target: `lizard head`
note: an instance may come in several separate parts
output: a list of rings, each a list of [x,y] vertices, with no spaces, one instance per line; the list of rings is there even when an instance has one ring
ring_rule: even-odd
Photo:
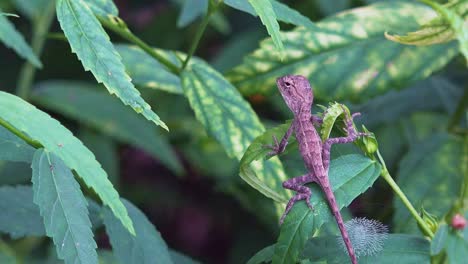
[[[287,75],[277,79],[277,85],[281,94],[284,99],[286,103],[293,113],[297,114],[302,109],[310,109],[312,105],[313,99],[313,93],[309,82],[306,77],[299,75]]]

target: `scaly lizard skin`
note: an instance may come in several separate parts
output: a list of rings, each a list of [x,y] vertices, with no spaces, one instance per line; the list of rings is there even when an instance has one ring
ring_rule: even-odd
[[[360,114],[356,113],[350,116],[347,111],[344,111],[347,115],[345,120],[347,137],[329,138],[323,143],[313,124],[322,123],[321,119],[311,114],[311,108],[313,101],[313,93],[310,85],[308,81],[305,77],[298,75],[288,75],[277,79],[277,85],[281,94],[294,116],[293,121],[280,143],[274,136],[275,146],[267,146],[274,150],[268,154],[275,155],[284,151],[292,132],[294,132],[299,146],[299,150],[309,173],[302,176],[289,179],[283,183],[283,187],[297,192],[290,200],[287,205],[286,209],[280,220],[281,225],[285,217],[291,209],[296,201],[305,200],[308,206],[313,209],[310,200],[311,193],[310,189],[303,185],[308,183],[315,182],[320,186],[324,193],[331,209],[334,215],[347,249],[349,255],[353,264],[357,264],[357,260],[350,240],[329,182],[328,174],[330,159],[330,151],[332,144],[354,142],[360,135],[367,135],[364,133],[358,133],[353,126],[353,117]]]

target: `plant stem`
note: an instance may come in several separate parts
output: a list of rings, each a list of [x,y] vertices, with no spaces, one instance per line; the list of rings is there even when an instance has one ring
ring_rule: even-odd
[[[187,56],[184,61],[182,66],[178,72],[182,72],[185,68],[196,50],[208,24],[210,20],[211,16],[215,11],[216,7],[212,10],[208,11],[208,12],[204,17],[200,25],[197,30],[194,41],[193,42],[190,48]]]
[[[30,138],[19,130],[7,122],[1,119],[0,120],[0,126],[2,126],[17,136],[23,140],[28,144],[33,147],[37,149],[43,147],[40,143]]]
[[[33,21],[34,26],[33,29],[33,35],[31,45],[33,52],[39,57],[42,52],[48,32],[54,17],[55,11],[55,0],[50,0],[44,11],[37,17]],[[18,81],[16,94],[25,100],[28,100],[33,80],[34,80],[36,69],[32,64],[26,61],[20,71]]]
[[[431,240],[434,236],[433,232],[430,229],[418,213],[406,196],[391,176],[388,171],[385,163],[379,151],[377,149],[377,155],[379,159],[379,160],[383,167],[381,175],[387,182],[393,190],[400,198],[404,204],[413,216],[423,230],[425,234],[431,238]]]
[[[170,71],[175,74],[179,74],[179,70],[177,66],[167,59],[156,50],[147,44],[131,32],[122,21],[122,23],[113,23],[109,18],[105,17],[99,17],[99,22],[107,28],[111,30],[126,40],[138,46],[142,49],[149,55],[157,60],[162,64]],[[120,22],[118,18],[114,18]]]
[[[453,132],[459,121],[465,112],[467,107],[468,107],[468,89],[465,89],[464,93],[461,99],[458,104],[454,113],[451,117],[448,124],[448,127],[447,127],[449,131]]]

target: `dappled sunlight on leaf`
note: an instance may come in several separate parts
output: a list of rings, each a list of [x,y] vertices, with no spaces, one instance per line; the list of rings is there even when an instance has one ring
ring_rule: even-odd
[[[435,16],[434,12],[429,8],[419,4],[398,1],[390,3],[381,3],[366,7],[354,9],[323,20],[318,25],[320,29],[311,29],[299,28],[291,32],[281,33],[285,45],[284,60],[282,61],[273,53],[274,47],[270,40],[261,41],[260,48],[245,58],[244,63],[228,73],[228,77],[240,90],[242,94],[247,95],[258,93],[267,94],[274,91],[276,77],[288,74],[300,74],[305,76],[311,81],[316,97],[326,100],[339,100],[344,98],[359,101],[381,94],[390,89],[401,88],[416,80],[422,79],[444,66],[456,53],[456,43],[451,43],[430,47],[410,47],[391,42],[385,39],[384,32],[393,29],[397,30],[414,29],[419,23]]]

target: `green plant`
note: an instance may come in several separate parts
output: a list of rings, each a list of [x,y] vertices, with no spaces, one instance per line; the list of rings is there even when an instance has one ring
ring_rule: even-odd
[[[5,236],[0,237],[0,263],[49,263],[62,260],[69,263],[197,263],[191,259],[169,248],[147,216],[131,202],[119,197],[142,192],[144,202],[156,200],[172,204],[184,199],[158,186],[142,186],[135,192],[120,184],[117,143],[131,145],[143,150],[179,179],[195,174],[208,178],[211,184],[234,200],[250,214],[230,214],[254,218],[273,241],[253,240],[251,245],[243,236],[255,227],[244,219],[236,226],[242,253],[232,254],[231,263],[245,262],[302,263],[321,261],[344,263],[348,258],[333,235],[337,233],[334,220],[319,189],[312,184],[314,212],[301,202],[294,206],[282,228],[277,222],[291,193],[280,186],[285,179],[304,174],[303,166],[293,141],[287,148],[288,155],[265,159],[269,150],[262,146],[283,135],[289,124],[276,125],[292,117],[279,96],[275,84],[276,78],[288,74],[302,74],[311,80],[316,102],[328,105],[321,128],[322,139],[341,133],[343,109],[330,101],[338,101],[363,114],[363,129],[373,134],[351,145],[333,147],[329,181],[344,215],[352,202],[366,204],[360,213],[389,224],[391,231],[380,252],[359,258],[359,263],[461,263],[468,255],[468,229],[452,224],[453,217],[468,217],[468,140],[466,134],[468,35],[468,0],[455,0],[442,4],[432,1],[396,1],[373,3],[361,8],[362,1],[340,1],[334,6],[325,1],[295,4],[298,10],[307,11],[307,17],[284,3],[273,0],[223,0],[173,1],[183,5],[176,25],[181,27],[194,24],[187,36],[179,34],[173,23],[163,24],[167,32],[154,37],[163,44],[154,47],[129,30],[112,0],[12,0],[0,2],[0,41],[11,50],[2,49],[0,55],[13,51],[26,61],[17,74],[15,94],[0,90],[0,230]],[[69,45],[84,69],[93,75],[81,77],[79,70],[73,71],[73,81],[49,72],[46,78],[35,73],[54,66],[52,55],[41,60],[41,54],[48,51],[46,41]],[[230,35],[229,19],[234,9],[259,17],[265,27]],[[195,55],[207,51],[205,39],[217,34],[233,37],[210,62]],[[32,40],[30,46],[12,22],[31,21]],[[1,59],[2,88],[8,83],[9,62]],[[308,18],[339,11],[334,8],[347,10],[314,23]],[[105,249],[98,240],[105,233],[113,249]],[[56,19],[64,34],[51,32]],[[60,68],[72,67],[72,63],[58,58]],[[296,28],[281,32],[278,21],[285,24]],[[183,41],[189,42],[185,53],[178,51]],[[266,31],[271,37],[259,42]],[[258,251],[266,243],[274,244]],[[46,247],[47,254],[37,253]],[[324,109],[313,108],[314,114]]]

